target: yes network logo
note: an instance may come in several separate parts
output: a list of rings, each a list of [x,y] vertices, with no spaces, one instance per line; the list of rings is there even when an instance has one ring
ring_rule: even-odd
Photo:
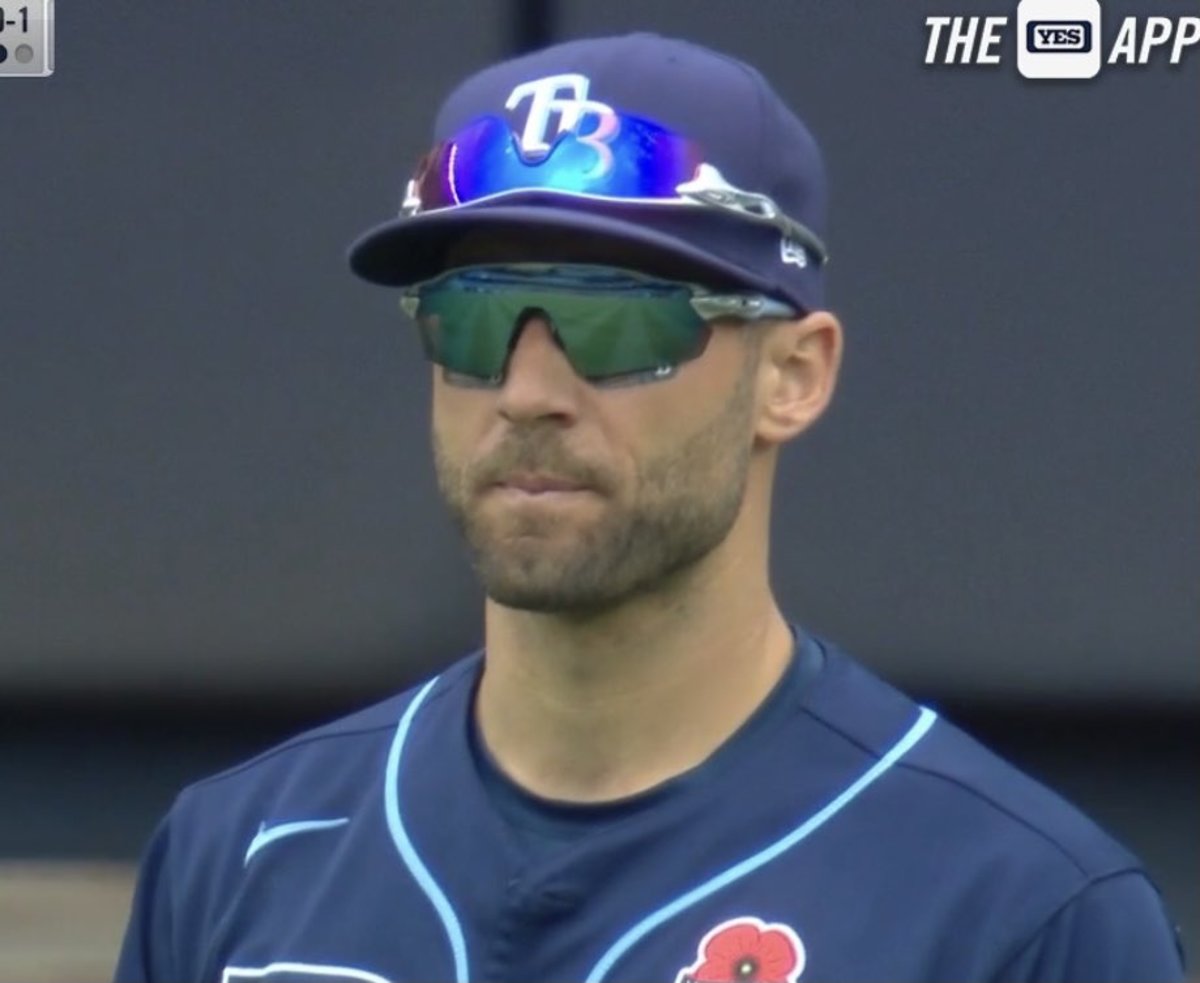
[[[1155,60],[1165,60],[1171,65],[1179,65],[1186,50],[1200,42],[1200,16],[1175,16],[1123,17],[1105,56],[1100,0],[1021,0],[1017,9],[1015,40],[1018,72],[1028,79],[1089,79],[1096,76],[1104,65],[1149,65]],[[1008,16],[971,16],[951,15],[926,17],[927,44],[924,61],[926,65],[973,66],[1001,64],[1001,48],[1009,22]]]

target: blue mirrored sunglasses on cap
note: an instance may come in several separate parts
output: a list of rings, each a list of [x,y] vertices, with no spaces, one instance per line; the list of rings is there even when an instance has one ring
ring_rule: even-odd
[[[405,290],[399,304],[416,321],[426,356],[446,371],[448,381],[463,385],[500,386],[518,329],[532,316],[544,317],[576,374],[596,384],[632,384],[672,377],[681,364],[702,355],[711,334],[711,321],[724,318],[746,321],[799,316],[794,307],[761,295],[716,293],[699,286],[655,278],[631,271],[595,265],[526,263],[459,268]]]
[[[526,154],[505,119],[484,115],[424,155],[407,187],[402,214],[411,216],[533,191],[595,201],[709,208],[779,229],[784,235],[806,247],[820,264],[828,259],[825,245],[810,229],[786,215],[769,196],[738,189],[727,182],[696,145],[646,119],[612,113],[590,134],[565,129],[542,155]]]

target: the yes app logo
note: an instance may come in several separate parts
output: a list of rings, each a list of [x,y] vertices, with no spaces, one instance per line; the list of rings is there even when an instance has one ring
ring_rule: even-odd
[[[1101,13],[1099,0],[1021,0],[1018,6],[1018,70],[1024,77],[1034,79],[1086,79],[1099,74],[1102,58],[1100,40]]]
[[[1179,66],[1187,50],[1200,46],[1200,16],[1126,16],[1121,18],[1104,58],[1105,40],[1101,30],[1100,0],[1019,0],[1015,44],[1020,74],[1029,79],[1092,79],[1104,65],[1145,66],[1156,60]],[[1010,37],[1010,17],[951,14],[926,16],[927,44],[924,60],[926,65],[980,67],[1001,65],[1006,40]]]
[[[1026,46],[1029,51],[1044,52],[1086,52],[1092,50],[1091,24],[1087,22],[1053,21],[1047,22],[1033,21],[1028,24],[1026,31]]]

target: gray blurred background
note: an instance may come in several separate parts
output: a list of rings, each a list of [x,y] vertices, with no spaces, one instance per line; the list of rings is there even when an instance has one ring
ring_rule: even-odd
[[[784,456],[775,516],[774,578],[785,608],[1081,804],[1147,860],[1194,949],[1200,942],[1197,754],[1199,663],[1200,47],[1176,67],[1109,68],[1091,82],[1029,83],[1015,72],[1015,4],[825,0],[580,0],[110,1],[58,4],[56,70],[50,79],[0,79],[0,860],[132,861],[177,787],[297,730],[403,687],[480,642],[480,595],[436,492],[427,445],[428,372],[391,293],[353,279],[343,249],[361,230],[393,214],[443,94],[464,75],[513,50],[580,35],[642,29],[685,36],[754,62],[817,133],[832,175],[830,296],[849,333],[843,383],[828,419]],[[1002,65],[986,69],[924,66],[926,14],[1008,14]],[[1108,3],[1107,38],[1123,14],[1197,14],[1196,2]]]

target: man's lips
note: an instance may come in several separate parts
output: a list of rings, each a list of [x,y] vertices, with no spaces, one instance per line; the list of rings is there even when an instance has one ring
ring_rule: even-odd
[[[528,494],[561,493],[586,491],[587,487],[579,482],[559,476],[528,472],[519,472],[507,476],[494,483],[494,487],[511,489]]]

